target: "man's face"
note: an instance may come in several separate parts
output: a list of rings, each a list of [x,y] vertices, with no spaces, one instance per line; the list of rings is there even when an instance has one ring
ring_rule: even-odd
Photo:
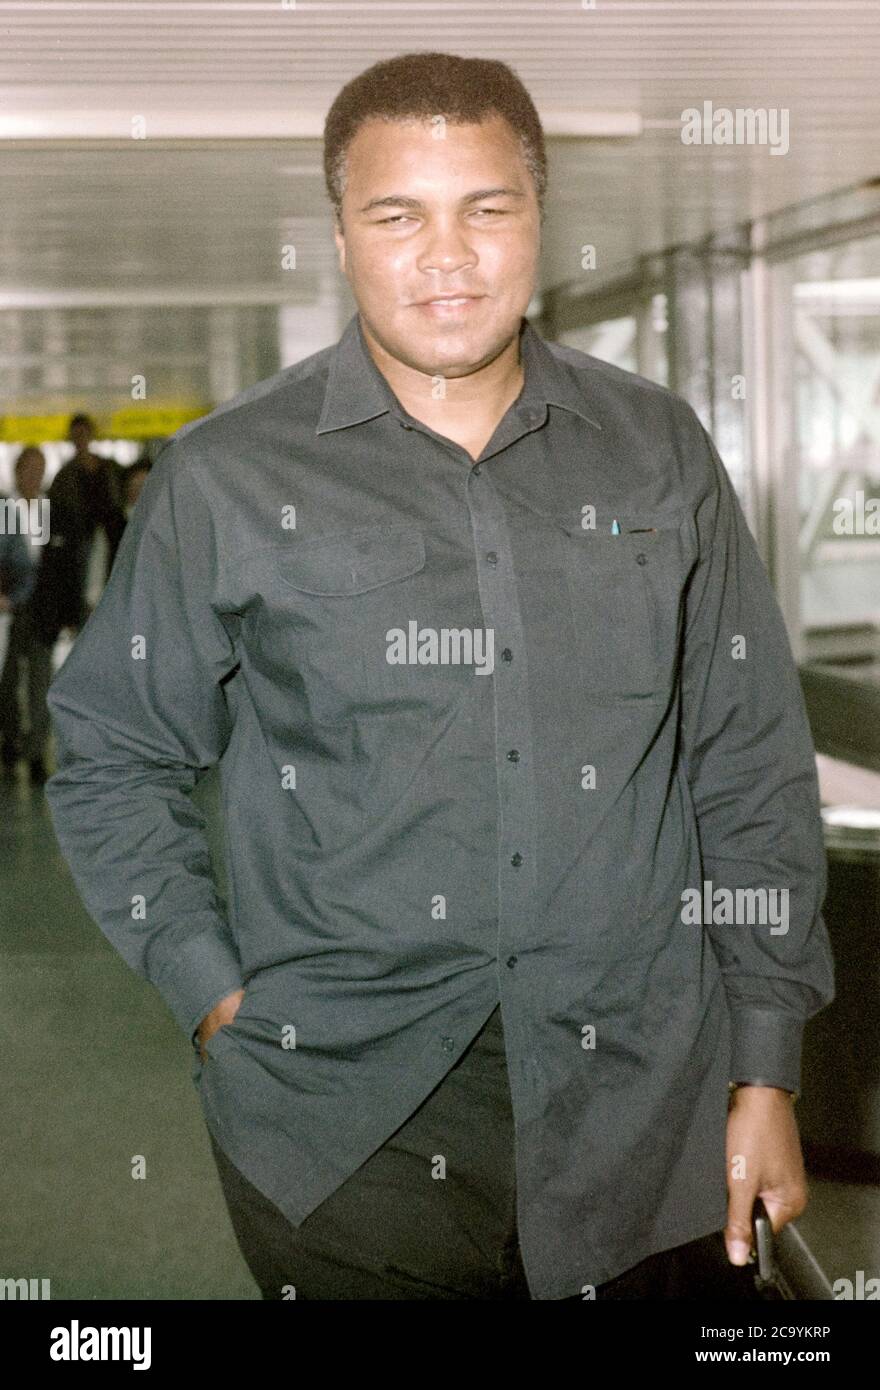
[[[366,328],[392,357],[427,375],[464,376],[493,360],[515,335],[533,293],[540,245],[540,218],[535,187],[514,132],[503,118],[494,116],[478,124],[366,121],[348,146],[346,185],[342,205],[342,230],[335,233],[341,268],[348,278]],[[467,296],[463,303],[428,303],[439,295]]]

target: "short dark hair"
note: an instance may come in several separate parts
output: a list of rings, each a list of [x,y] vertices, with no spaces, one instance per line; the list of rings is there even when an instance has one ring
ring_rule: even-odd
[[[541,217],[547,178],[547,165],[543,131],[533,100],[515,72],[502,61],[468,58],[440,52],[415,52],[380,61],[360,73],[340,90],[329,110],[324,125],[324,170],[326,186],[337,219],[340,223],[348,146],[362,123],[373,117],[388,120],[430,119],[438,114],[453,124],[476,123],[497,114],[505,119],[519,138],[525,160],[534,181]]]
[[[70,419],[68,427],[68,433],[72,430],[74,426],[85,424],[94,434],[95,430],[94,422],[91,417],[83,413],[78,413],[73,415]]]

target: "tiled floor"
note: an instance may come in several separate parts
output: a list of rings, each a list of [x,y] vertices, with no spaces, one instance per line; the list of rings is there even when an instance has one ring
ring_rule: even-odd
[[[16,787],[0,783],[0,1035],[2,1039],[0,1157],[0,1277],[50,1277],[52,1298],[135,1298],[168,1299],[260,1298],[239,1253],[227,1215],[190,1071],[189,1045],[154,989],[133,974],[86,915],[56,844],[43,794],[29,788],[22,764]],[[135,1157],[146,1159],[145,1179],[131,1177]]]
[[[47,805],[39,790],[30,789],[21,765],[14,784],[0,783],[0,1034],[3,1046],[0,1146],[0,1277],[51,1278],[52,1298],[248,1299],[260,1296],[236,1248],[190,1073],[189,1047],[156,992],[132,973],[85,914],[55,842]],[[830,1278],[880,1275],[880,1188],[811,1178],[811,1203],[798,1226]],[[140,1181],[130,1175],[137,1155],[145,1159],[146,1177]]]

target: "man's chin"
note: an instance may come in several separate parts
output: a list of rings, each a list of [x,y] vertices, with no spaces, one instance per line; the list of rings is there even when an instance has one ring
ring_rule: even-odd
[[[443,376],[448,378],[469,375],[492,361],[504,348],[506,341],[475,341],[467,334],[436,334],[429,346],[425,345],[421,352],[422,344],[408,343],[409,364],[428,376]]]

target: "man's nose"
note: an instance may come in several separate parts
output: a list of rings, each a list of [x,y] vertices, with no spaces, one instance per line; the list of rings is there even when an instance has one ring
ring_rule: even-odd
[[[453,220],[449,222],[435,224],[429,231],[419,257],[419,269],[428,271],[432,270],[441,271],[447,274],[477,263],[477,256],[466,234],[466,230]]]

